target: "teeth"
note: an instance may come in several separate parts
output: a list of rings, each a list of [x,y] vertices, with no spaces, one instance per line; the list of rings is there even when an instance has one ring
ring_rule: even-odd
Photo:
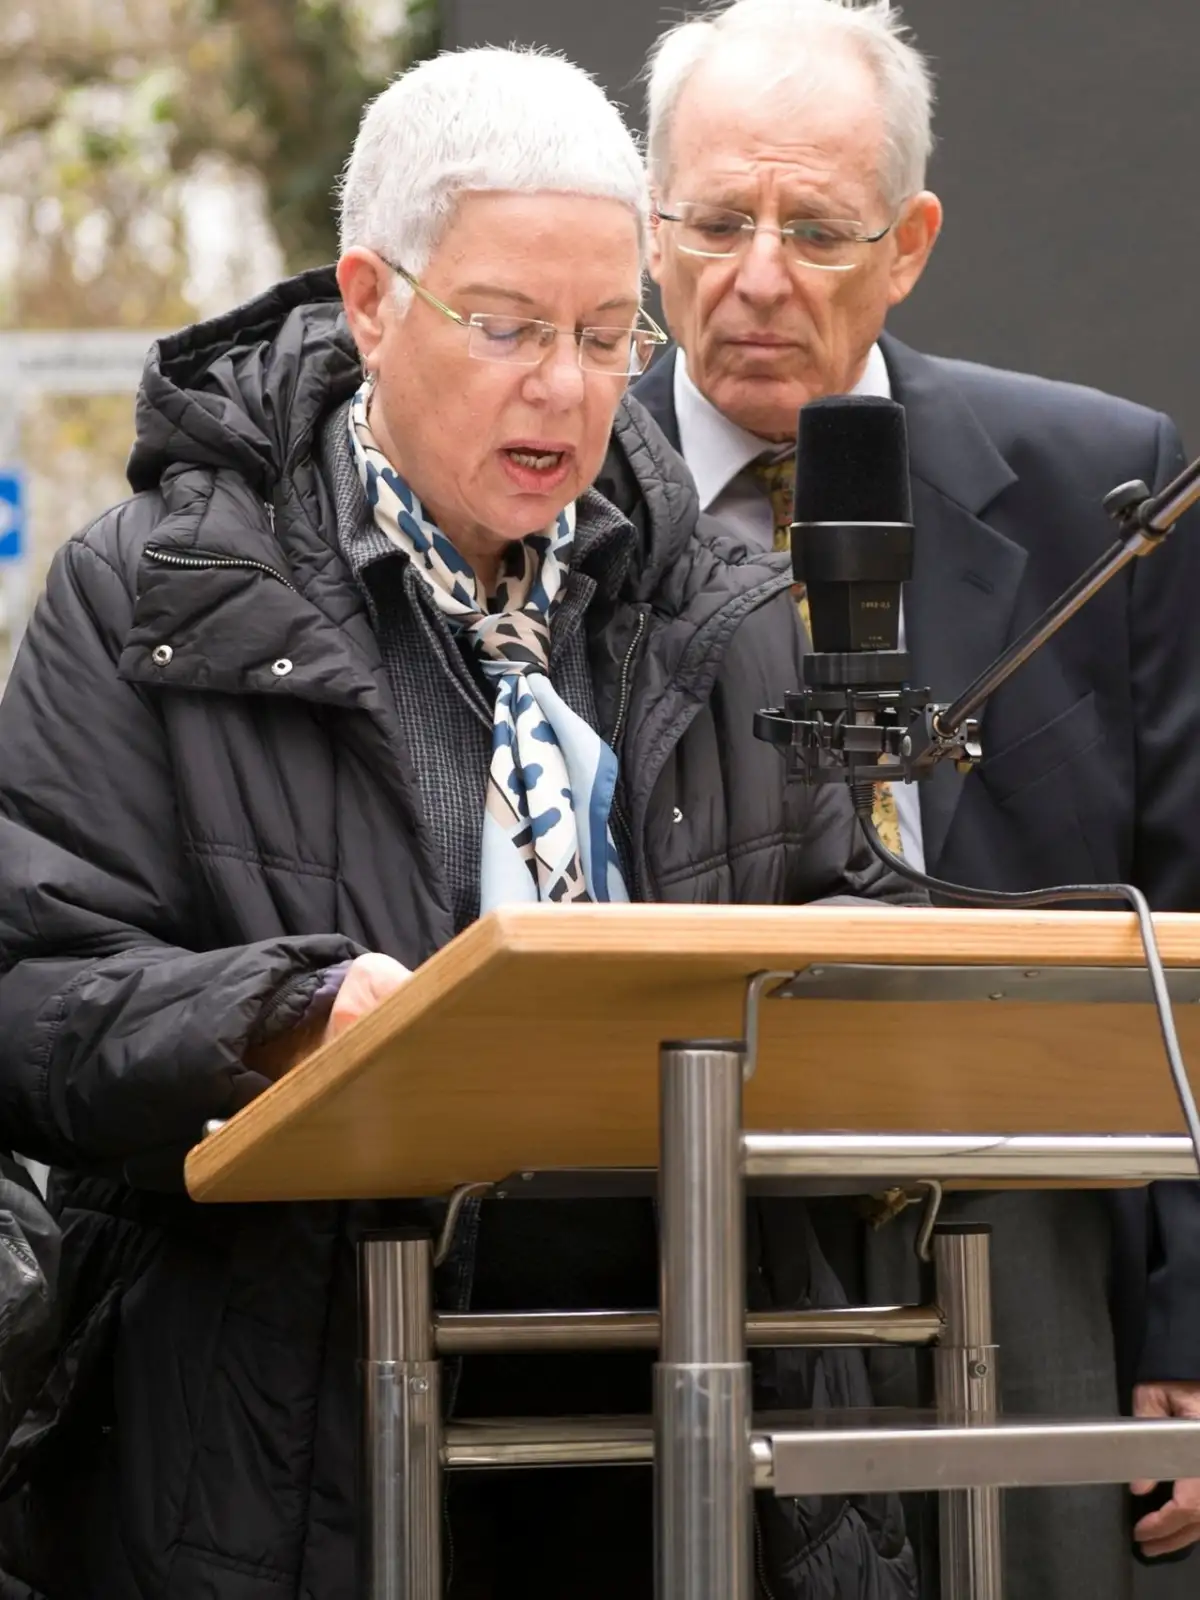
[[[508,452],[513,460],[521,465],[538,470],[546,470],[558,464],[562,457],[562,452],[535,453],[513,449]]]

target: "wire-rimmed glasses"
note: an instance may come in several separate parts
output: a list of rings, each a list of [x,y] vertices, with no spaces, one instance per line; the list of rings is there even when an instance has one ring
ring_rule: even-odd
[[[660,221],[673,225],[679,250],[698,257],[717,258],[742,254],[759,231],[776,233],[790,257],[803,265],[821,270],[846,272],[861,264],[870,246],[882,240],[894,227],[894,221],[872,233],[859,220],[809,217],[791,219],[777,226],[761,223],[746,213],[705,203],[684,201],[656,213]]]
[[[646,369],[656,347],[668,343],[668,336],[643,309],[638,312],[648,326],[560,328],[543,320],[493,313],[459,314],[431,293],[403,266],[381,258],[428,304],[468,331],[468,354],[477,359],[528,367],[538,366],[562,334],[575,339],[580,369],[609,376],[636,377]]]

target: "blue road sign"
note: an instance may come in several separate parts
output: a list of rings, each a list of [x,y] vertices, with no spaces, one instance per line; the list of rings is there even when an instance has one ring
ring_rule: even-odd
[[[18,470],[0,469],[0,563],[16,561],[25,554],[26,516],[25,484],[23,476]]]

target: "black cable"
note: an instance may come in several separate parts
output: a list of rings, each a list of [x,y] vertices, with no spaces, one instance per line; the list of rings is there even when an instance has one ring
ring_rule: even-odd
[[[880,838],[872,817],[874,784],[859,781],[850,785],[854,807],[872,852],[887,866],[905,879],[940,896],[968,904],[1005,909],[1027,909],[1074,902],[1125,900],[1136,913],[1155,1005],[1172,1079],[1197,1161],[1200,1168],[1200,1117],[1181,1053],[1167,983],[1148,902],[1137,887],[1124,884],[1067,885],[1024,892],[1009,892],[972,888],[931,877],[889,850]]]

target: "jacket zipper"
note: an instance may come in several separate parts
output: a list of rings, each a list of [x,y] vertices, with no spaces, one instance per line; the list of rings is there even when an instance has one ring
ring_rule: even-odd
[[[467,1199],[460,1216],[458,1240],[454,1250],[463,1250],[470,1264],[462,1272],[455,1292],[451,1297],[453,1310],[460,1311],[470,1310],[474,1271],[474,1253],[477,1248],[481,1198],[473,1197]],[[443,1543],[443,1593],[448,1596],[452,1593],[455,1563],[455,1545],[450,1510],[451,1474],[442,1473],[441,1500]],[[456,1408],[464,1358],[458,1355],[442,1367],[448,1378],[443,1395],[444,1421],[450,1421]]]
[[[444,1544],[443,1563],[445,1592],[447,1596],[452,1593],[455,1559],[455,1547],[449,1509],[448,1486],[442,1490],[442,1515]]]
[[[646,619],[646,611],[639,611],[634,636],[623,660],[619,682],[620,686],[618,709],[610,742],[612,749],[616,751],[623,728],[624,719],[628,708],[631,685],[631,671],[634,657],[645,629]]]
[[[294,592],[298,592],[289,579],[277,570],[262,562],[249,558],[242,558],[213,554],[187,554],[166,550],[155,545],[146,545],[144,552],[149,559],[164,565],[195,570],[229,568],[259,571],[280,582]]]
[[[611,816],[619,831],[625,844],[632,878],[631,887],[635,901],[640,899],[640,881],[631,831],[620,805],[614,802],[611,811]]]
[[[759,1589],[763,1600],[776,1600],[767,1577],[764,1546],[759,1508],[756,1503],[753,1512],[755,1555],[755,1566]]]
[[[620,687],[617,715],[614,722],[611,744],[613,751],[617,752],[630,697],[632,667],[634,658],[645,629],[646,613],[639,610],[633,638],[623,660],[619,682]],[[636,855],[631,829],[619,804],[614,803],[611,814],[623,838],[633,879],[631,886],[635,899],[640,898],[640,887]]]

